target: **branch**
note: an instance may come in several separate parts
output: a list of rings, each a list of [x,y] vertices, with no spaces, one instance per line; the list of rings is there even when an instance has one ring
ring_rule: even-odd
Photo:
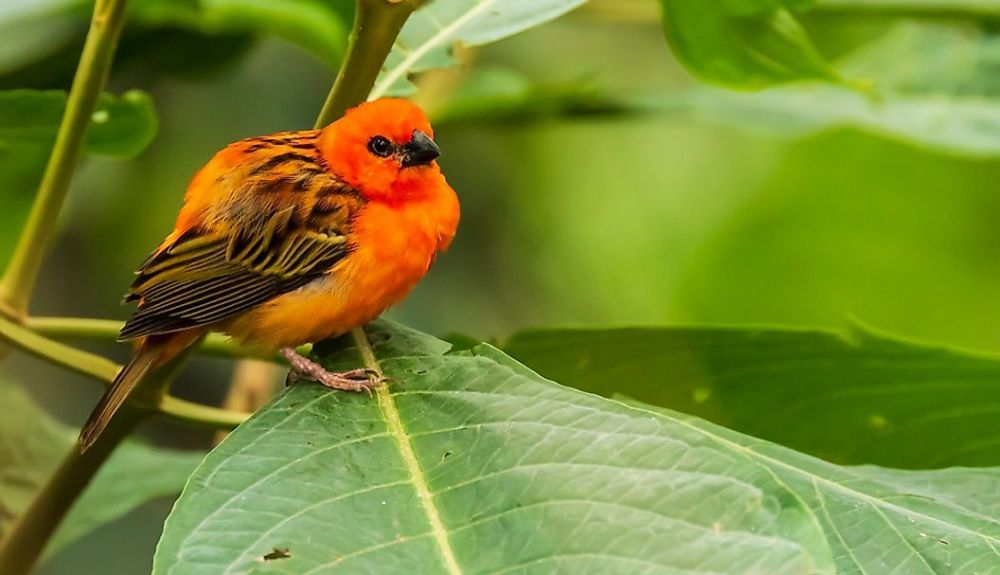
[[[96,380],[108,387],[120,369],[120,365],[105,358],[46,338],[10,320],[0,317],[0,338],[22,351],[51,363]],[[164,394],[149,401],[145,407],[158,409],[166,416],[181,422],[221,429],[231,429],[246,419],[249,413],[211,407],[183,400]],[[72,321],[63,325],[73,326],[98,326],[118,323],[101,320],[78,320],[69,317]],[[43,318],[55,320],[64,318]],[[117,334],[116,326],[112,333]]]
[[[31,293],[35,284],[47,246],[53,234],[60,209],[65,199],[74,170],[79,158],[84,137],[99,96],[104,86],[124,19],[126,0],[97,0],[81,58],[70,90],[64,115],[36,197],[26,224],[7,268],[0,282],[0,310],[10,317],[19,320],[25,317]]]
[[[85,375],[100,381],[106,385],[112,381],[120,369],[119,365],[101,356],[71,347],[44,337],[13,321],[0,317],[0,338],[17,348],[29,354],[53,364],[61,366],[71,371]]]
[[[339,118],[348,109],[365,101],[405,21],[420,4],[420,0],[357,0],[355,19],[344,60],[334,84],[316,122],[316,127],[320,128]]]

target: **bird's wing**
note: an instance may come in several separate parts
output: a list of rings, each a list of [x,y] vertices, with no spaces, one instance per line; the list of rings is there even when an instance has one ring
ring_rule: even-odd
[[[189,228],[153,254],[138,270],[137,277],[125,299],[139,302],[136,312],[123,328],[119,338],[125,340],[212,325],[258,306],[273,298],[301,287],[329,272],[333,266],[350,252],[350,224],[353,216],[363,203],[359,196],[329,175],[313,173],[305,186],[293,166],[274,164],[272,159],[269,171],[254,171],[253,187],[238,194],[219,194],[232,199],[215,213],[233,215]],[[240,178],[219,178],[220,182]]]

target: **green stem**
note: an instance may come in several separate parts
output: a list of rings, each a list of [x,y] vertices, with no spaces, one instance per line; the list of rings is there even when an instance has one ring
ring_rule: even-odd
[[[404,23],[420,3],[416,0],[357,0],[355,19],[344,60],[334,84],[316,122],[317,129],[325,126],[343,115],[346,110],[365,101]]]
[[[0,544],[0,573],[7,575],[19,575],[28,573],[65,515],[112,452],[149,413],[126,404],[93,446],[83,455],[74,444],[56,471],[48,480],[26,510],[17,519],[8,534]]]
[[[20,350],[53,364],[58,365],[101,382],[105,386],[109,385],[120,369],[119,365],[103,357],[48,339],[13,321],[0,317],[0,338]],[[231,429],[246,419],[250,414],[207,406],[183,400],[166,395],[154,397],[148,405],[157,407],[165,416],[182,422],[222,429]],[[58,325],[70,325],[77,327],[93,322],[95,326],[104,323],[117,323],[100,320],[79,320],[68,318],[73,321],[63,324],[52,322]],[[29,320],[28,325],[32,324],[35,320]],[[43,318],[54,320],[58,318]],[[113,333],[117,335],[117,328]]]
[[[24,319],[24,326],[37,334],[53,338],[86,339],[108,341],[116,341],[122,327],[122,322],[111,320],[65,317],[32,317]],[[200,354],[216,357],[235,359],[248,358],[267,360],[276,363],[285,364],[277,355],[264,353],[236,344],[229,337],[219,334],[209,334],[196,351]],[[304,346],[300,349],[308,353],[308,346]],[[4,331],[0,330],[0,338]]]
[[[176,421],[196,426],[222,430],[232,430],[249,418],[252,413],[224,409],[191,402],[179,399],[169,395],[164,395],[160,400],[157,407],[162,414]]]
[[[126,8],[126,0],[97,0],[82,54],[68,97],[66,109],[34,203],[26,224],[9,264],[0,282],[0,309],[10,317],[20,320],[26,316],[29,300],[35,284],[47,246],[51,238],[75,168],[79,158],[84,137],[99,96],[106,81],[119,35],[123,25]]]
[[[991,18],[1000,17],[1000,5],[994,0],[830,0],[817,0],[813,8],[817,11],[847,14],[869,14],[897,16],[963,17],[978,17]]]
[[[34,316],[25,318],[23,325],[32,331],[41,335],[57,338],[72,338],[115,341],[123,325],[121,321],[86,318],[64,317],[39,317]]]
[[[49,339],[32,331],[13,321],[0,317],[0,338],[17,348],[47,362],[64,367],[70,370],[96,379],[106,384],[113,380],[115,376],[120,369],[119,365],[105,358]]]

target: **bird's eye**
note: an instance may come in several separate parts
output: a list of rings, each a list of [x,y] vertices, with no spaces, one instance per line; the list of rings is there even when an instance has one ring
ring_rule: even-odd
[[[380,157],[386,157],[390,155],[392,151],[392,144],[388,139],[383,136],[378,135],[370,139],[367,146],[370,152]]]

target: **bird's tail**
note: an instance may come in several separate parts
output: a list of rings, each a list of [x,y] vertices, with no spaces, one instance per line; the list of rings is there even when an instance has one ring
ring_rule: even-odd
[[[99,436],[106,428],[115,414],[136,387],[153,368],[164,362],[168,347],[164,342],[152,341],[149,337],[140,343],[136,352],[122,370],[118,373],[111,386],[95,408],[84,426],[78,439],[79,448],[82,453],[92,446]]]

